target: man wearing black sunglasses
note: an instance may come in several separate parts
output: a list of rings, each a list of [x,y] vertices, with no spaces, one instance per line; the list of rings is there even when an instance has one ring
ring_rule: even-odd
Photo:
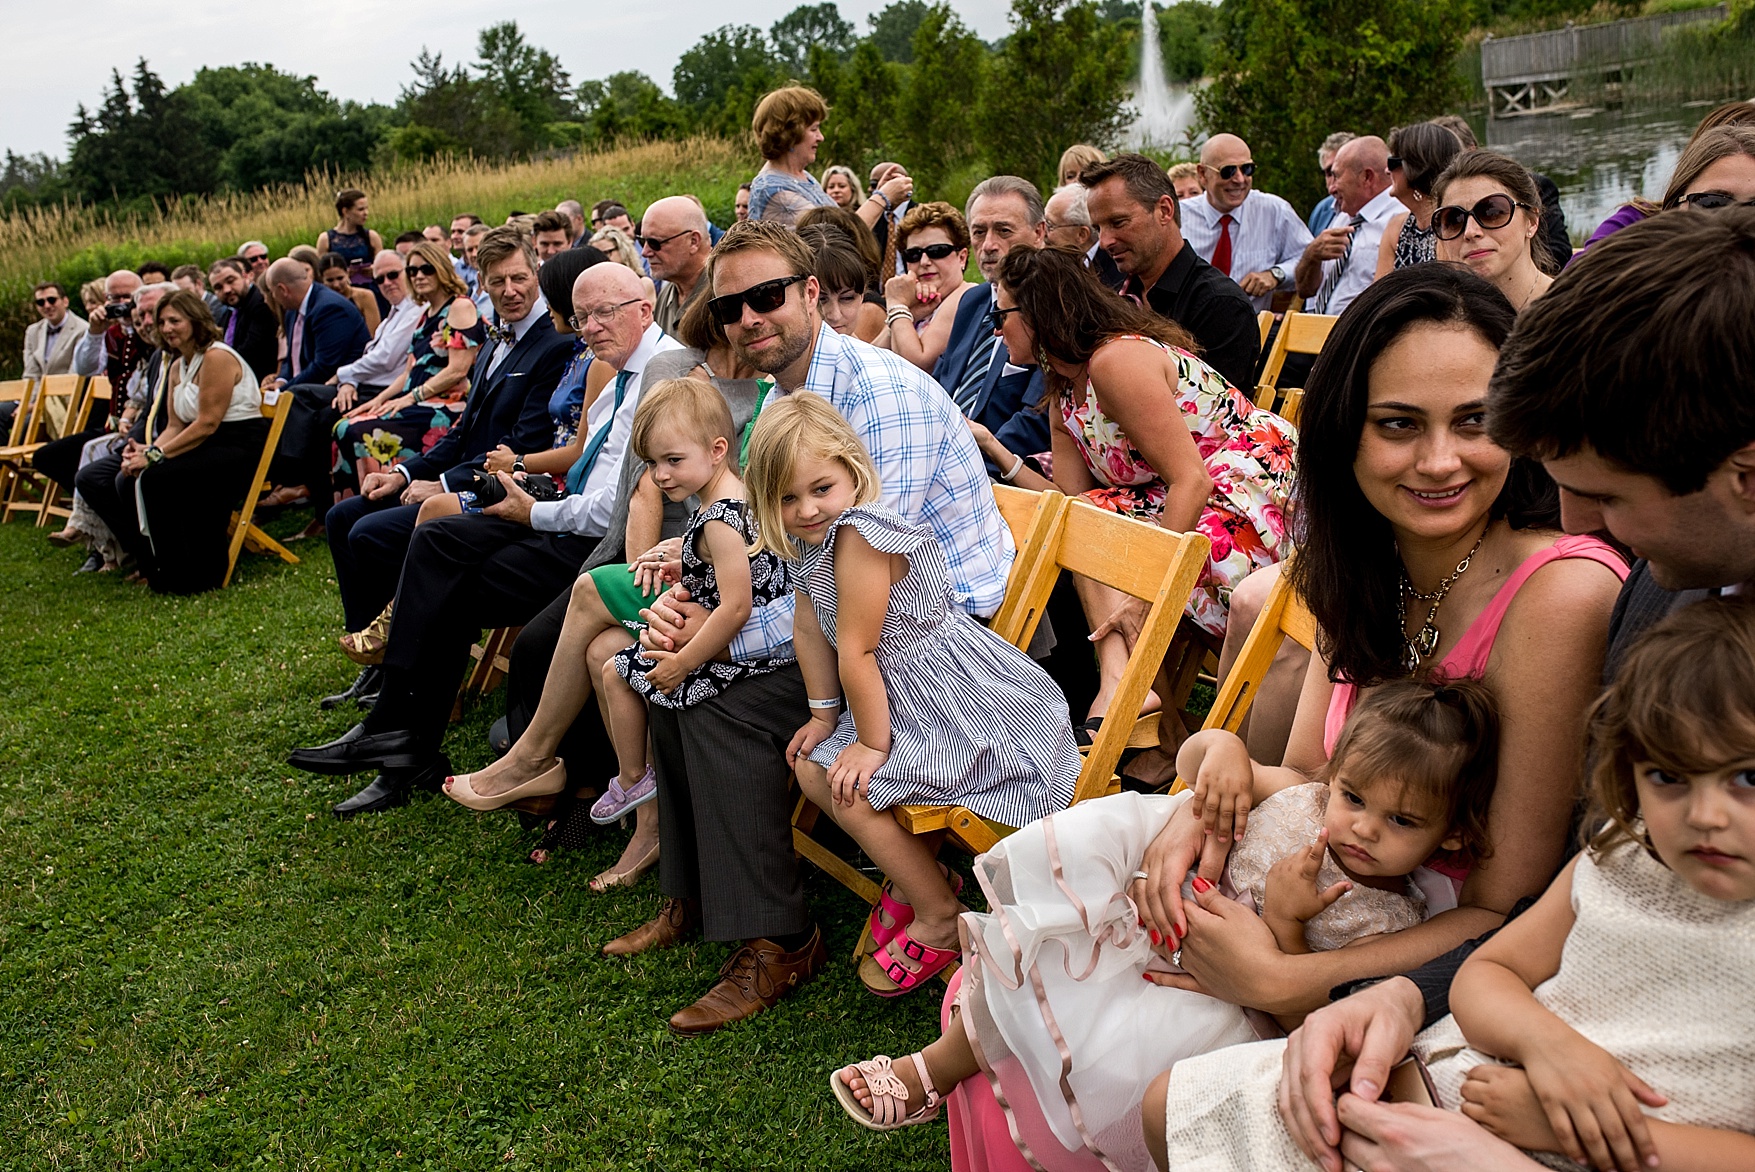
[[[24,378],[39,379],[46,376],[71,372],[75,347],[88,322],[69,311],[69,301],[63,287],[57,283],[50,282],[37,285],[32,294],[34,307],[40,318],[25,330],[23,361]],[[19,407],[18,399],[0,403],[0,436],[5,436]]]
[[[1293,269],[1313,236],[1285,199],[1253,188],[1255,167],[1248,144],[1235,134],[1216,134],[1203,145],[1198,173],[1205,191],[1201,197],[1182,201],[1182,233],[1202,258],[1239,284],[1257,311],[1270,309],[1275,291],[1293,291]]]
[[[647,208],[641,220],[641,235],[636,242],[652,277],[663,282],[654,309],[654,317],[665,332],[674,335],[677,331],[685,306],[697,292],[711,249],[708,222],[700,206],[687,196],[670,196],[657,201]]]
[[[673,945],[698,928],[707,939],[743,942],[707,995],[670,1018],[673,1031],[703,1034],[771,1007],[827,963],[820,931],[810,922],[792,844],[790,774],[782,749],[807,711],[802,678],[795,666],[734,683],[717,697],[680,712],[654,708],[650,722],[662,841],[661,888],[668,899],[656,919],[610,945],[620,955]],[[837,334],[822,324],[812,250],[792,232],[768,222],[734,224],[715,249],[711,309],[741,360],[777,380],[769,395],[818,394],[844,415],[871,454],[882,484],[883,502],[912,521],[930,525],[945,551],[961,604],[978,616],[997,609],[1014,552],[968,427],[940,386],[899,357]],[[672,651],[699,633],[705,612],[673,591],[649,609],[648,648]],[[760,609],[732,647],[733,656],[790,652],[792,608],[788,599]]]

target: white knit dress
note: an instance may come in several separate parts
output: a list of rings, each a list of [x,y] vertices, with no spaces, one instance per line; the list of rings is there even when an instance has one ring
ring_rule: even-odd
[[[1574,873],[1571,897],[1577,920],[1566,940],[1558,973],[1534,990],[1537,1000],[1670,1099],[1667,1105],[1647,1112],[1665,1121],[1755,1134],[1755,1000],[1748,991],[1755,968],[1755,902],[1716,901],[1695,891],[1639,846],[1623,846],[1600,860],[1584,855]],[[1169,1087],[1167,1140],[1175,1172],[1316,1168],[1296,1149],[1275,1106],[1284,1042],[1276,1041],[1243,1046],[1177,1063]],[[1420,1035],[1413,1050],[1428,1062],[1443,1108],[1459,1110],[1461,1085],[1470,1068],[1497,1060],[1467,1047],[1453,1018],[1447,1017]],[[1531,1153],[1554,1168],[1577,1168],[1561,1156]]]

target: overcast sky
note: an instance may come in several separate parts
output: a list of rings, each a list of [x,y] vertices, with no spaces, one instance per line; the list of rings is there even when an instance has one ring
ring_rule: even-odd
[[[576,82],[628,69],[645,72],[668,91],[675,62],[700,36],[726,23],[748,23],[766,29],[800,0],[622,0],[594,4],[571,0],[523,0],[506,6],[434,4],[423,0],[224,0],[220,3],[124,4],[109,0],[84,0],[64,8],[40,5],[28,14],[16,8],[7,24],[7,67],[0,75],[0,146],[21,153],[67,154],[67,128],[79,103],[97,107],[113,67],[127,78],[142,55],[169,88],[186,82],[199,67],[259,62],[299,75],[315,74],[319,86],[338,98],[392,103],[411,76],[409,64],[423,44],[452,61],[472,62],[478,29],[499,19],[515,19],[529,40],[557,54]],[[965,22],[987,41],[1007,31],[1008,0],[952,0]],[[886,0],[841,0],[840,12],[863,32],[867,15],[882,8]],[[442,25],[460,10],[474,15]]]

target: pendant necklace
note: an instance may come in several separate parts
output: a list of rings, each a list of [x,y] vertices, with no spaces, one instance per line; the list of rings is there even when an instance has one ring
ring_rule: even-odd
[[[1423,593],[1414,589],[1404,566],[1401,573],[1398,594],[1398,613],[1399,627],[1404,639],[1403,666],[1411,676],[1418,671],[1423,660],[1434,653],[1440,642],[1440,633],[1436,620],[1441,605],[1450,590],[1468,568],[1473,557],[1479,550],[1491,526],[1490,522],[1474,545],[1452,573],[1441,581],[1431,592]],[[1421,628],[1411,637],[1406,635],[1409,598],[1431,603],[1431,607]]]

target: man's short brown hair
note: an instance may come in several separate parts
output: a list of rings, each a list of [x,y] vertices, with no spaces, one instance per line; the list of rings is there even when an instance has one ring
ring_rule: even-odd
[[[1180,213],[1174,186],[1165,170],[1156,162],[1141,154],[1129,152],[1120,154],[1111,159],[1091,164],[1080,171],[1078,181],[1087,188],[1092,188],[1112,178],[1119,177],[1129,196],[1148,210],[1155,208],[1163,197],[1169,196],[1175,209],[1175,221],[1180,224]]]
[[[537,215],[532,224],[532,233],[559,231],[565,233],[571,240],[571,220],[563,213],[553,210],[548,210]]]
[[[49,281],[39,283],[33,287],[32,291],[33,295],[41,292],[46,289],[53,289],[60,298],[67,298],[67,293],[64,287],[59,282]]]
[[[530,237],[516,227],[501,226],[492,229],[483,235],[477,249],[477,269],[485,275],[489,269],[516,254],[522,254],[533,273],[538,270],[539,262]]]
[[[1655,477],[1677,496],[1695,493],[1733,453],[1755,441],[1755,289],[1755,208],[1740,206],[1704,213],[1664,213],[1620,231],[1581,254],[1520,317],[1500,356],[1488,392],[1488,428],[1494,441],[1515,455],[1546,459],[1565,457],[1587,447],[1630,472]]]
[[[736,223],[726,231],[713,251],[714,258],[725,257],[739,252],[755,250],[772,252],[786,261],[791,275],[805,275],[814,273],[815,259],[813,250],[791,229],[772,222],[751,220]]]

